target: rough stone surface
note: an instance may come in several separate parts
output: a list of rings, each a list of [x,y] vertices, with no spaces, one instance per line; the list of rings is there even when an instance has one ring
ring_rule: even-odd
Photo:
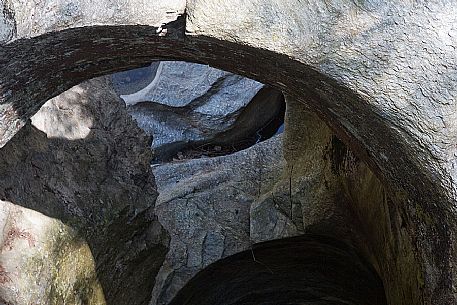
[[[242,251],[252,249],[255,243],[311,233],[332,237],[357,247],[379,272],[378,256],[370,256],[361,232],[357,233],[344,206],[354,197],[357,204],[367,193],[376,199],[378,187],[363,189],[365,175],[353,170],[359,162],[331,132],[323,122],[310,113],[307,107],[292,100],[288,101],[284,144],[281,135],[234,154],[217,158],[189,160],[153,166],[157,180],[159,194],[154,213],[150,208],[156,199],[148,165],[152,154],[147,150],[148,140],[127,116],[109,81],[97,79],[75,87],[49,102],[32,118],[32,122],[1,150],[3,163],[3,177],[14,176],[13,180],[2,179],[2,198],[17,204],[3,203],[5,221],[2,260],[6,282],[2,286],[2,297],[14,304],[36,297],[46,303],[73,302],[86,298],[92,304],[144,304],[151,295],[150,304],[168,304],[195,275],[213,263]],[[25,266],[37,273],[34,268],[49,269],[40,282],[31,285],[35,278],[26,273],[14,274],[9,270]],[[126,226],[125,209],[140,209],[133,222]],[[341,290],[340,284],[325,284],[332,290]],[[43,223],[41,227],[30,229],[32,221]],[[10,151],[21,152],[17,158],[11,158]],[[15,251],[27,253],[20,261]],[[113,278],[113,268],[124,272]],[[36,143],[25,152],[25,143]],[[168,233],[171,238],[165,260]],[[14,185],[29,185],[27,189],[14,187]],[[137,290],[133,299],[131,292]],[[361,293],[360,298],[367,300]]]
[[[9,2],[6,2],[1,5],[3,5],[2,10],[0,13],[0,42],[3,43],[7,42],[11,40],[15,37],[16,33],[16,29],[14,11]]]
[[[412,244],[405,233],[401,212],[391,199],[388,192],[363,161],[356,157],[305,104],[288,99],[284,141],[279,136],[240,152],[225,157],[183,161],[154,167],[158,183],[159,196],[156,209],[159,219],[171,236],[170,250],[164,265],[158,274],[151,304],[166,304],[179,292],[187,285],[204,285],[197,282],[198,276],[188,282],[199,271],[205,272],[207,265],[240,251],[250,249],[259,242],[310,234],[330,237],[358,249],[359,255],[369,262],[374,270],[384,278],[391,279],[387,268],[394,266],[408,276],[412,287],[421,276],[416,258],[409,256]],[[415,291],[403,290],[403,295],[413,298]],[[393,290],[391,281],[384,281],[384,288]],[[229,241],[237,239],[236,247]],[[338,283],[332,289],[338,290]],[[361,217],[365,217],[366,222],[361,221]]]
[[[363,1],[341,0],[329,2],[290,0],[250,0],[246,1],[192,0],[179,2],[174,13],[185,7],[187,16],[159,27],[150,25],[161,23],[146,13],[152,8],[160,8],[161,0],[144,2],[134,1],[103,2],[103,10],[97,5],[87,6],[67,20],[63,10],[56,9],[54,19],[39,13],[52,2],[58,7],[71,4],[77,8],[87,3],[81,0],[47,1],[40,3],[2,0],[2,8],[13,7],[17,36],[0,47],[0,146],[4,145],[46,101],[81,81],[104,74],[142,66],[158,59],[187,60],[206,64],[254,79],[281,89],[294,100],[308,105],[357,156],[368,164],[367,172],[381,194],[389,194],[377,205],[364,205],[372,196],[355,196],[356,202],[350,205],[358,231],[365,231],[367,237],[365,247],[371,257],[377,257],[389,304],[456,304],[455,283],[457,277],[456,220],[457,192],[456,119],[457,23],[456,2],[452,0],[434,1]],[[370,185],[354,178],[355,183],[368,190]],[[166,17],[166,10],[159,9],[154,16]],[[135,7],[142,9],[138,16],[131,9]],[[104,14],[102,10],[116,12]]]
[[[63,304],[80,304],[83,299],[87,304],[102,305],[106,304],[104,291],[97,274],[95,258],[89,245],[76,230],[57,219],[49,217],[36,211],[24,208],[9,202],[1,201],[0,216],[2,227],[0,262],[0,303],[8,305],[50,304],[54,305]]]
[[[69,1],[67,0],[58,1],[52,0],[37,1],[17,0],[8,0],[1,3],[9,8],[14,14],[15,25],[18,37],[33,37],[63,28],[89,26],[95,24],[101,25],[132,24],[150,25],[158,27],[175,19],[177,15],[184,13],[186,0],[178,0],[156,1],[153,2],[145,0],[103,0],[95,2],[88,0]]]
[[[355,247],[371,264],[383,280],[387,298],[394,298],[398,300],[407,299],[413,300],[416,296],[415,291],[419,290],[423,282],[417,257],[413,255],[413,240],[408,236],[402,206],[395,202],[394,193],[378,179],[363,161],[359,158],[315,115],[309,112],[309,106],[293,99],[289,98],[286,119],[286,129],[284,141],[284,155],[287,165],[285,178],[277,183],[270,197],[253,205],[254,214],[261,213],[258,218],[262,220],[261,214],[274,212],[272,201],[276,204],[276,214],[289,215],[290,222],[301,232],[330,236]],[[392,274],[390,268],[401,270],[403,276],[404,286],[402,290],[398,291],[393,278],[399,275]],[[261,240],[268,240],[268,224],[264,220],[259,224]]]
[[[224,71],[212,68],[206,65],[175,61],[164,61],[158,63],[154,78],[148,85],[133,93],[127,94],[120,91],[121,97],[128,105],[132,105],[142,102],[153,102],[172,107],[183,107],[193,103],[199,102],[196,111],[205,114],[222,115],[228,112],[234,112],[248,103],[261,88],[262,84]],[[134,70],[129,73],[136,73]]]
[[[380,240],[403,233],[397,224],[392,228],[385,227],[385,214],[369,213],[365,215],[373,218],[370,226],[361,228],[354,210],[369,209],[381,204],[384,210],[391,209],[384,187],[360,159],[354,155],[308,107],[294,100],[288,100],[284,140],[281,135],[229,156],[184,161],[154,166],[159,192],[156,209],[159,220],[171,235],[170,249],[164,265],[157,276],[151,305],[168,304],[195,275],[212,263],[241,251],[250,249],[257,243],[307,234],[331,237],[343,243],[354,246],[380,275],[387,264],[402,266],[403,272],[416,276],[417,261],[410,257],[394,257],[391,251],[407,251],[410,244],[403,245],[396,249],[379,247]],[[335,284],[332,289],[344,289]],[[396,215],[397,211],[392,211],[390,215]]]
[[[152,212],[157,193],[149,164],[153,156],[149,148],[151,139],[140,130],[122,105],[107,79],[101,77],[79,85],[46,103],[27,126],[0,150],[0,223],[2,228],[0,262],[0,297],[5,304],[25,305],[36,304],[75,304],[144,304],[149,300],[155,276],[162,263],[168,247],[168,237]]]
[[[167,304],[183,286],[188,281],[199,271],[218,260],[250,248],[252,244],[250,237],[250,206],[257,197],[271,187],[278,172],[282,170],[284,163],[281,151],[281,137],[280,135],[245,150],[227,156],[189,160],[153,166],[159,193],[156,210],[159,220],[171,236],[170,248],[163,266],[158,274],[151,304]]]
[[[283,147],[285,162],[282,172],[278,174],[274,185],[254,202],[251,208],[251,234],[254,242],[259,242],[299,235],[306,233],[322,234],[336,237],[342,241],[352,235],[348,232],[351,228],[349,218],[343,206],[344,191],[341,186],[339,173],[334,171],[337,161],[332,158],[332,151],[337,149],[337,145],[345,146],[336,138],[325,124],[309,111],[306,106],[293,100],[288,100]],[[345,168],[341,171],[346,174]]]

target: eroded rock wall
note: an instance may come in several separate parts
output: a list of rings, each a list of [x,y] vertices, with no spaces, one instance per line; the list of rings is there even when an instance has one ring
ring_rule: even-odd
[[[1,275],[1,298],[8,304],[21,305],[40,304],[94,304],[98,305],[115,304],[144,304],[149,300],[155,276],[163,261],[168,247],[168,236],[152,211],[157,195],[154,179],[148,163],[153,159],[150,147],[151,139],[139,129],[128,114],[106,78],[98,78],[79,85],[46,103],[28,125],[0,151],[0,184],[2,239],[0,257]]]
[[[334,239],[349,247],[375,270],[389,278],[394,269],[385,271],[384,266],[400,266],[402,262],[390,254],[391,248],[382,241],[384,234],[398,234],[399,231],[384,226],[394,214],[385,214],[388,197],[382,184],[361,160],[357,158],[305,104],[289,99],[287,105],[285,133],[247,149],[225,157],[178,161],[153,167],[157,179],[159,194],[156,209],[159,219],[171,235],[170,251],[158,276],[151,304],[167,304],[199,272],[206,269],[208,265],[242,251],[254,249],[256,243],[310,234]],[[416,272],[414,258],[408,257],[407,267]],[[397,246],[403,246],[403,240],[396,235],[394,239]],[[368,208],[373,216],[369,218],[362,218]],[[411,249],[403,248],[404,254],[412,255]],[[256,256],[254,251],[251,258],[256,266]],[[406,273],[404,279],[408,279],[411,273]]]
[[[228,151],[235,151],[249,146],[268,137],[263,138],[264,130],[279,117],[283,117],[284,105],[284,100],[280,91],[250,79],[204,65],[185,62],[170,61],[168,62],[156,62],[147,68],[137,69],[112,75],[113,83],[118,93],[125,102],[129,112],[135,119],[142,130],[154,136],[153,147],[157,161],[169,161],[179,152],[201,149],[202,152],[213,146],[221,146],[221,150]]]
[[[81,299],[93,304],[168,304],[196,274],[219,260],[252,248],[259,242],[310,234],[332,238],[345,244],[370,264],[382,278],[389,300],[402,300],[406,297],[417,302],[415,291],[402,288],[416,285],[419,290],[423,281],[412,244],[405,231],[403,212],[386,193],[386,189],[364,162],[357,158],[304,103],[288,98],[285,133],[245,150],[224,157],[181,160],[153,166],[160,195],[156,201],[157,193],[150,166],[152,156],[150,138],[139,129],[114,91],[108,78],[100,78],[77,86],[47,103],[18,135],[1,150],[1,194],[3,202],[4,229],[2,253],[2,296],[7,303],[22,305],[34,298],[43,304],[76,303]],[[39,274],[41,281],[36,282],[31,274]],[[29,272],[15,272],[21,268]]]
[[[456,8],[455,1],[353,1],[341,0],[330,2],[286,0],[213,1],[209,0],[170,1],[171,7],[161,6],[162,1],[104,1],[91,6],[84,0],[31,2],[12,0],[0,2],[2,10],[8,9],[1,19],[2,35],[9,40],[1,45],[0,104],[0,145],[4,146],[12,137],[46,101],[83,80],[103,74],[144,65],[157,58],[190,60],[208,64],[259,80],[282,89],[295,99],[308,104],[369,167],[388,189],[397,208],[389,211],[400,210],[402,232],[412,243],[411,252],[418,262],[420,276],[411,282],[405,281],[398,269],[386,270],[392,275],[394,291],[388,294],[389,302],[397,304],[456,304],[455,283],[457,276],[456,221],[456,110]],[[188,17],[160,26],[162,20],[174,20],[185,9]],[[414,297],[401,294],[410,290]]]
[[[421,288],[424,283],[413,245],[405,228],[406,214],[387,193],[387,189],[360,159],[356,157],[306,105],[292,98],[288,98],[285,133],[245,150],[223,157],[182,160],[154,166],[160,196],[155,204],[157,193],[150,166],[152,156],[150,138],[140,130],[129,116],[107,78],[100,78],[77,86],[46,104],[24,129],[0,151],[2,215],[4,222],[0,277],[2,298],[12,304],[22,305],[35,298],[42,304],[77,304],[81,299],[93,304],[168,304],[196,274],[217,261],[243,251],[252,249],[255,243],[309,234],[334,238],[349,247],[381,275],[388,301],[409,299],[420,304],[416,291],[403,287]],[[35,282],[37,273],[41,281]]]
[[[160,221],[171,236],[170,248],[165,262],[158,275],[151,304],[168,304],[180,289],[199,271],[218,260],[250,248],[253,244],[250,232],[250,208],[253,200],[271,187],[284,165],[281,147],[281,137],[280,135],[245,150],[229,155],[220,157],[189,160],[154,166],[153,170],[157,180],[159,195],[156,207],[156,212]]]
[[[305,104],[289,98],[286,119],[286,130],[284,142],[284,155],[287,162],[287,169],[285,173],[285,182],[277,184],[274,194],[275,202],[282,202],[277,198],[283,198],[281,208],[276,213],[291,207],[289,214],[296,227],[302,228],[302,232],[327,235],[341,240],[357,249],[372,265],[383,279],[387,300],[393,304],[400,304],[405,300],[420,304],[424,301],[416,291],[423,289],[424,281],[418,259],[418,251],[414,247],[414,242],[408,234],[406,222],[410,221],[406,213],[404,200],[381,181],[376,176],[363,161],[354,154],[329,128],[323,121],[309,111],[309,107]],[[257,210],[263,212],[263,205],[258,205]],[[267,202],[266,206],[275,211],[272,205]],[[300,207],[293,210],[294,205]]]

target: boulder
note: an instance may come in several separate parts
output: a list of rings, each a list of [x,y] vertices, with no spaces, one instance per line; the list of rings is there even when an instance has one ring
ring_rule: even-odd
[[[0,303],[19,305],[40,304],[44,305],[79,304],[143,304],[150,298],[155,276],[163,261],[168,248],[168,236],[152,211],[157,195],[154,179],[149,166],[153,154],[149,148],[152,139],[138,128],[113,90],[108,78],[98,78],[84,83],[47,102],[23,129],[0,152],[0,222],[2,229],[0,259]]]

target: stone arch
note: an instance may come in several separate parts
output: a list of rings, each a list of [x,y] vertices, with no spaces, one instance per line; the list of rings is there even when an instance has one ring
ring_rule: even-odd
[[[455,163],[452,133],[454,114],[449,111],[455,105],[452,72],[456,70],[454,52],[448,51],[457,45],[453,35],[442,37],[440,30],[452,32],[450,25],[456,18],[445,3],[414,7],[401,3],[374,4],[370,2],[343,1],[325,7],[296,0],[284,2],[273,0],[263,4],[253,0],[244,4],[240,2],[187,1],[187,19],[181,17],[172,22],[151,24],[162,18],[151,20],[141,19],[138,26],[133,18],[90,17],[90,9],[68,13],[72,18],[64,22],[46,23],[46,16],[32,17],[33,12],[17,11],[6,16],[15,20],[13,39],[0,47],[0,140],[2,146],[14,135],[45,101],[75,84],[92,77],[145,65],[153,59],[177,59],[204,63],[267,83],[282,90],[293,100],[309,106],[361,158],[366,162],[386,188],[389,211],[378,211],[387,216],[384,228],[400,223],[401,229],[390,229],[389,239],[365,219],[367,211],[360,207],[355,210],[359,221],[372,230],[372,242],[385,245],[383,254],[373,254],[385,263],[381,268],[382,277],[394,282],[387,290],[388,301],[393,304],[430,304],[436,302],[451,304],[455,298],[452,289],[455,272],[451,266],[455,260],[454,239],[455,173],[452,169]],[[236,18],[237,6],[244,8],[243,18]],[[402,268],[403,258],[411,263],[412,268]],[[445,128],[436,127],[435,121],[441,118]],[[295,9],[305,12],[306,17],[296,16]],[[412,66],[409,72],[400,71],[395,75],[395,68],[405,69]],[[75,7],[83,6],[84,1],[74,1]],[[421,87],[425,76],[432,81]],[[20,0],[8,8],[17,9]],[[353,28],[355,33],[344,31],[345,27]],[[390,243],[395,244],[397,251],[392,251]],[[428,20],[436,21],[434,29]],[[133,3],[141,9],[146,5]],[[359,17],[356,21],[350,19],[354,15]],[[421,63],[413,58],[423,58]]]
[[[382,283],[374,271],[351,249],[338,241],[324,236],[305,235],[297,238],[289,238],[261,243],[254,246],[252,250],[245,251],[226,258],[210,265],[193,277],[170,303],[171,305],[248,304],[341,304],[372,304],[377,305],[386,304]]]

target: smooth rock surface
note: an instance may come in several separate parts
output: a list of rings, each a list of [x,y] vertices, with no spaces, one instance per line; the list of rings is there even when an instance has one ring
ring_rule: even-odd
[[[248,146],[263,138],[260,134],[263,128],[278,117],[282,116],[283,100],[281,93],[271,88],[264,87],[261,83],[204,65],[184,62],[169,61],[155,63],[149,68],[120,73],[112,76],[116,90],[127,104],[129,113],[135,118],[141,128],[154,137],[153,147],[159,160],[171,159],[178,151],[191,147],[200,147],[208,145],[235,146],[233,147]],[[147,78],[150,82],[142,88],[133,93],[133,88],[138,88],[138,83],[144,84]]]
[[[128,95],[133,94],[145,88],[155,79],[156,75],[160,62],[154,62],[144,67],[125,71],[112,74],[111,78],[114,88],[118,95]]]

